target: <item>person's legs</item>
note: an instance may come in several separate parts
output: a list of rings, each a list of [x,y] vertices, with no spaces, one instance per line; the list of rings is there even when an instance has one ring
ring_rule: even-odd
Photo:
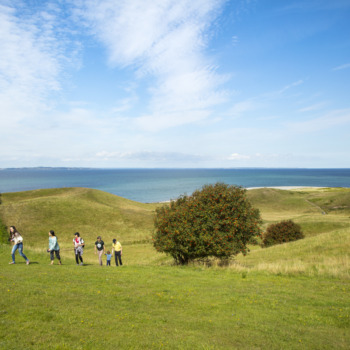
[[[121,251],[118,251],[117,254],[120,266],[124,265],[122,263],[121,255]]]
[[[107,260],[107,266],[110,266],[111,261],[109,260]]]
[[[15,253],[18,248],[18,245],[17,244],[13,246],[12,249],[11,254],[12,258],[12,262],[15,263]]]
[[[103,250],[99,251],[98,250],[99,263],[101,267],[103,264],[102,260]]]
[[[77,266],[79,263],[79,259],[80,255],[78,251],[76,249],[75,254],[76,262]]]
[[[57,260],[58,258],[59,264],[61,264],[60,251],[58,250],[56,250],[55,253]]]
[[[82,254],[81,250],[78,250],[77,253],[77,260],[76,258],[77,262],[77,265],[79,265],[79,259],[80,261],[80,265],[83,265],[83,257],[80,255]]]
[[[28,259],[23,252],[23,243],[19,243],[18,246],[18,250],[20,255],[28,262]]]
[[[51,249],[50,254],[51,266],[54,262],[54,251],[52,250]]]
[[[114,253],[115,257],[115,261],[117,267],[118,265],[118,258],[116,250]]]

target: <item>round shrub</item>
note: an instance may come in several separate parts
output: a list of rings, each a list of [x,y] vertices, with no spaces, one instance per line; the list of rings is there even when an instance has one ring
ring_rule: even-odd
[[[301,229],[300,225],[296,224],[291,220],[286,220],[275,224],[271,224],[268,226],[263,238],[263,244],[265,247],[277,244],[281,244],[287,242],[293,241],[304,238],[304,235]]]
[[[246,255],[247,249],[247,243],[255,236],[261,235],[260,226],[261,221],[259,211],[253,208],[246,197],[246,191],[240,187],[218,183],[214,185],[206,185],[200,190],[195,191],[191,196],[184,195],[167,205],[157,209],[155,219],[155,230],[153,234],[153,244],[157,251],[166,253],[172,256],[177,263],[185,264],[192,260],[206,258],[211,256],[226,259],[241,252]]]

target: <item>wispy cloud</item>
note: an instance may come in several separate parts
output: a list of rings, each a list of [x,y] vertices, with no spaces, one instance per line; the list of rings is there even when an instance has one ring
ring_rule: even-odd
[[[186,153],[176,152],[157,152],[153,151],[123,152],[114,152],[102,151],[96,153],[95,158],[106,161],[107,160],[122,160],[140,161],[144,163],[151,162],[161,163],[164,162],[196,162],[201,161],[206,159],[205,156]]]
[[[305,107],[302,108],[297,111],[299,112],[307,112],[319,110],[323,108],[326,104],[326,103],[322,102],[324,103],[319,103],[315,104]]]
[[[350,68],[350,63],[346,63],[346,64],[341,65],[333,68],[332,71],[336,71]]]
[[[350,109],[342,109],[340,110],[336,110],[330,111],[316,118],[305,121],[292,123],[288,123],[291,130],[296,130],[299,132],[307,133],[310,132],[316,132],[322,130],[326,130],[337,126],[344,125],[350,125]]]
[[[223,1],[190,1],[186,0],[172,1],[159,1],[146,2],[142,0],[134,1],[105,1],[101,2],[87,1],[83,10],[83,16],[93,29],[93,33],[108,49],[110,65],[129,66],[137,69],[137,78],[152,78],[152,85],[147,89],[152,98],[146,107],[149,112],[138,117],[135,125],[148,130],[158,130],[169,127],[191,123],[207,118],[210,114],[210,109],[226,100],[227,96],[221,88],[228,78],[217,73],[217,68],[204,53],[207,43],[207,36],[208,30],[221,8]]]
[[[281,94],[288,90],[292,88],[300,85],[304,83],[304,81],[303,80],[300,80],[296,81],[283,87],[282,89],[277,92]]]
[[[2,126],[12,128],[16,127],[18,122],[25,120],[29,122],[29,118],[35,117],[46,112],[50,107],[50,97],[52,93],[57,93],[62,88],[62,73],[70,58],[74,56],[73,51],[66,55],[67,40],[62,40],[64,29],[57,31],[58,20],[60,9],[49,3],[45,3],[37,12],[23,2],[18,2],[16,8],[12,7],[10,1],[7,5],[0,5],[0,45],[1,49],[0,60],[0,110],[3,115]],[[35,16],[28,15],[31,11],[35,11]],[[25,126],[26,122],[20,126]]]
[[[258,98],[252,98],[247,100],[246,100],[235,103],[231,108],[228,113],[230,115],[234,117],[240,117],[246,113],[247,112],[253,111],[257,109],[261,106],[261,103]]]

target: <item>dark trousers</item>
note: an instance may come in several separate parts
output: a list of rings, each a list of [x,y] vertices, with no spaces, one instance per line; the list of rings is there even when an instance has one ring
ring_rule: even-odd
[[[79,264],[79,258],[82,263],[83,261],[83,259],[81,255],[79,254],[81,253],[76,251],[75,253],[76,263]]]
[[[60,255],[60,254],[59,250],[51,250],[50,253],[50,257],[53,262],[54,258],[54,255],[56,255],[56,257],[59,261],[61,260]]]
[[[111,260],[107,260],[107,266],[111,266]]]
[[[119,264],[122,265],[121,255],[121,251],[116,251],[114,252],[115,254],[115,262],[117,267],[118,265],[118,261],[119,259]]]

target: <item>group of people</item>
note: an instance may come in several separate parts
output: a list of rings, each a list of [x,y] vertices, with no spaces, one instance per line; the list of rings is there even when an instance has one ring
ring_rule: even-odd
[[[94,250],[95,254],[98,254],[99,264],[101,267],[103,264],[102,257],[106,254],[107,262],[107,266],[111,266],[111,259],[114,254],[116,266],[122,265],[122,246],[119,241],[113,238],[112,245],[112,252],[105,250],[105,244],[100,236],[98,236],[96,241]],[[23,252],[23,238],[14,226],[10,226],[10,234],[9,241],[12,241],[14,245],[11,252],[12,260],[9,264],[15,264],[15,252],[18,250],[21,255],[26,261],[27,266],[30,262],[29,260]],[[58,264],[61,265],[60,249],[57,238],[54,231],[50,229],[49,234],[49,246],[47,250],[50,254],[51,264],[54,264],[55,255],[58,262]],[[78,232],[76,232],[73,241],[75,255],[76,265],[83,265],[83,254],[85,243],[83,239]]]

